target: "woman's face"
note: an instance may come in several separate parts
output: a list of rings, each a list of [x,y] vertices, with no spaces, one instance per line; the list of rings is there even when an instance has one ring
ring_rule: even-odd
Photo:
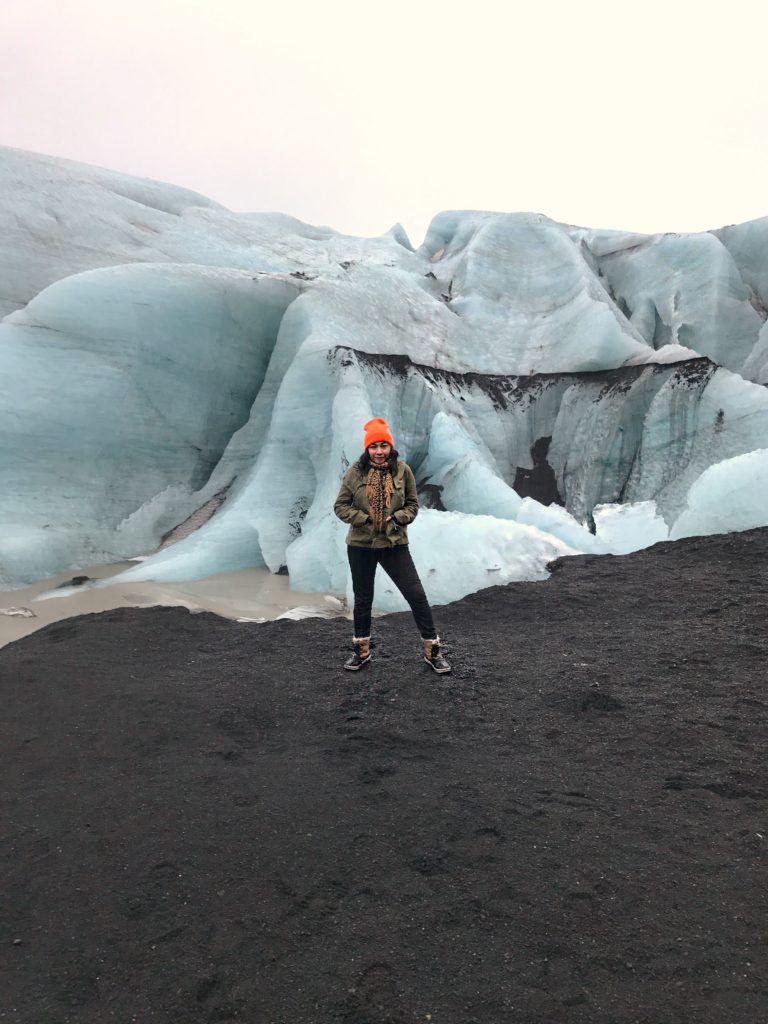
[[[390,455],[392,448],[390,444],[386,442],[376,442],[368,446],[368,454],[372,462],[377,465],[382,465],[386,463]]]

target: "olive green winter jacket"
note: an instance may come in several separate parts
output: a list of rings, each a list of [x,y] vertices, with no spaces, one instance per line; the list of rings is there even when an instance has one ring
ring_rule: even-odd
[[[350,546],[379,548],[407,544],[407,526],[415,519],[419,507],[414,474],[407,464],[398,460],[393,476],[393,489],[390,505],[390,513],[393,517],[392,521],[386,523],[384,532],[376,532],[373,527],[366,490],[367,474],[360,470],[358,463],[354,463],[344,475],[339,493],[334,505],[334,513],[351,527],[345,540]]]

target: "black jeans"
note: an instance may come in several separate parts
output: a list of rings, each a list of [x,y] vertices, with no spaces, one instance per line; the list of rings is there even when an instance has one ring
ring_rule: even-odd
[[[436,639],[437,633],[433,622],[432,613],[407,544],[387,548],[347,547],[354,592],[354,635],[360,638],[369,637],[371,627],[371,612],[374,594],[374,582],[377,565],[381,565],[410,606],[422,639]]]

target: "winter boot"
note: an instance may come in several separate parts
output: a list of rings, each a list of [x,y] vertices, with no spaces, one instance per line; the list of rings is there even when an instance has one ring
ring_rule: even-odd
[[[357,671],[370,661],[370,637],[362,638],[353,637],[354,652],[343,666],[345,670]]]
[[[441,652],[440,637],[432,639],[423,639],[424,649],[424,659],[437,674],[446,674],[451,672],[451,667]]]

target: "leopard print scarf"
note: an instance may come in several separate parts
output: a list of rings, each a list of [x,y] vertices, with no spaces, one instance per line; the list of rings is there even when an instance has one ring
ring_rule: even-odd
[[[366,491],[372,520],[375,531],[380,532],[384,530],[386,520],[389,515],[390,502],[393,490],[393,479],[388,466],[379,468],[372,465],[368,473],[366,485]]]

